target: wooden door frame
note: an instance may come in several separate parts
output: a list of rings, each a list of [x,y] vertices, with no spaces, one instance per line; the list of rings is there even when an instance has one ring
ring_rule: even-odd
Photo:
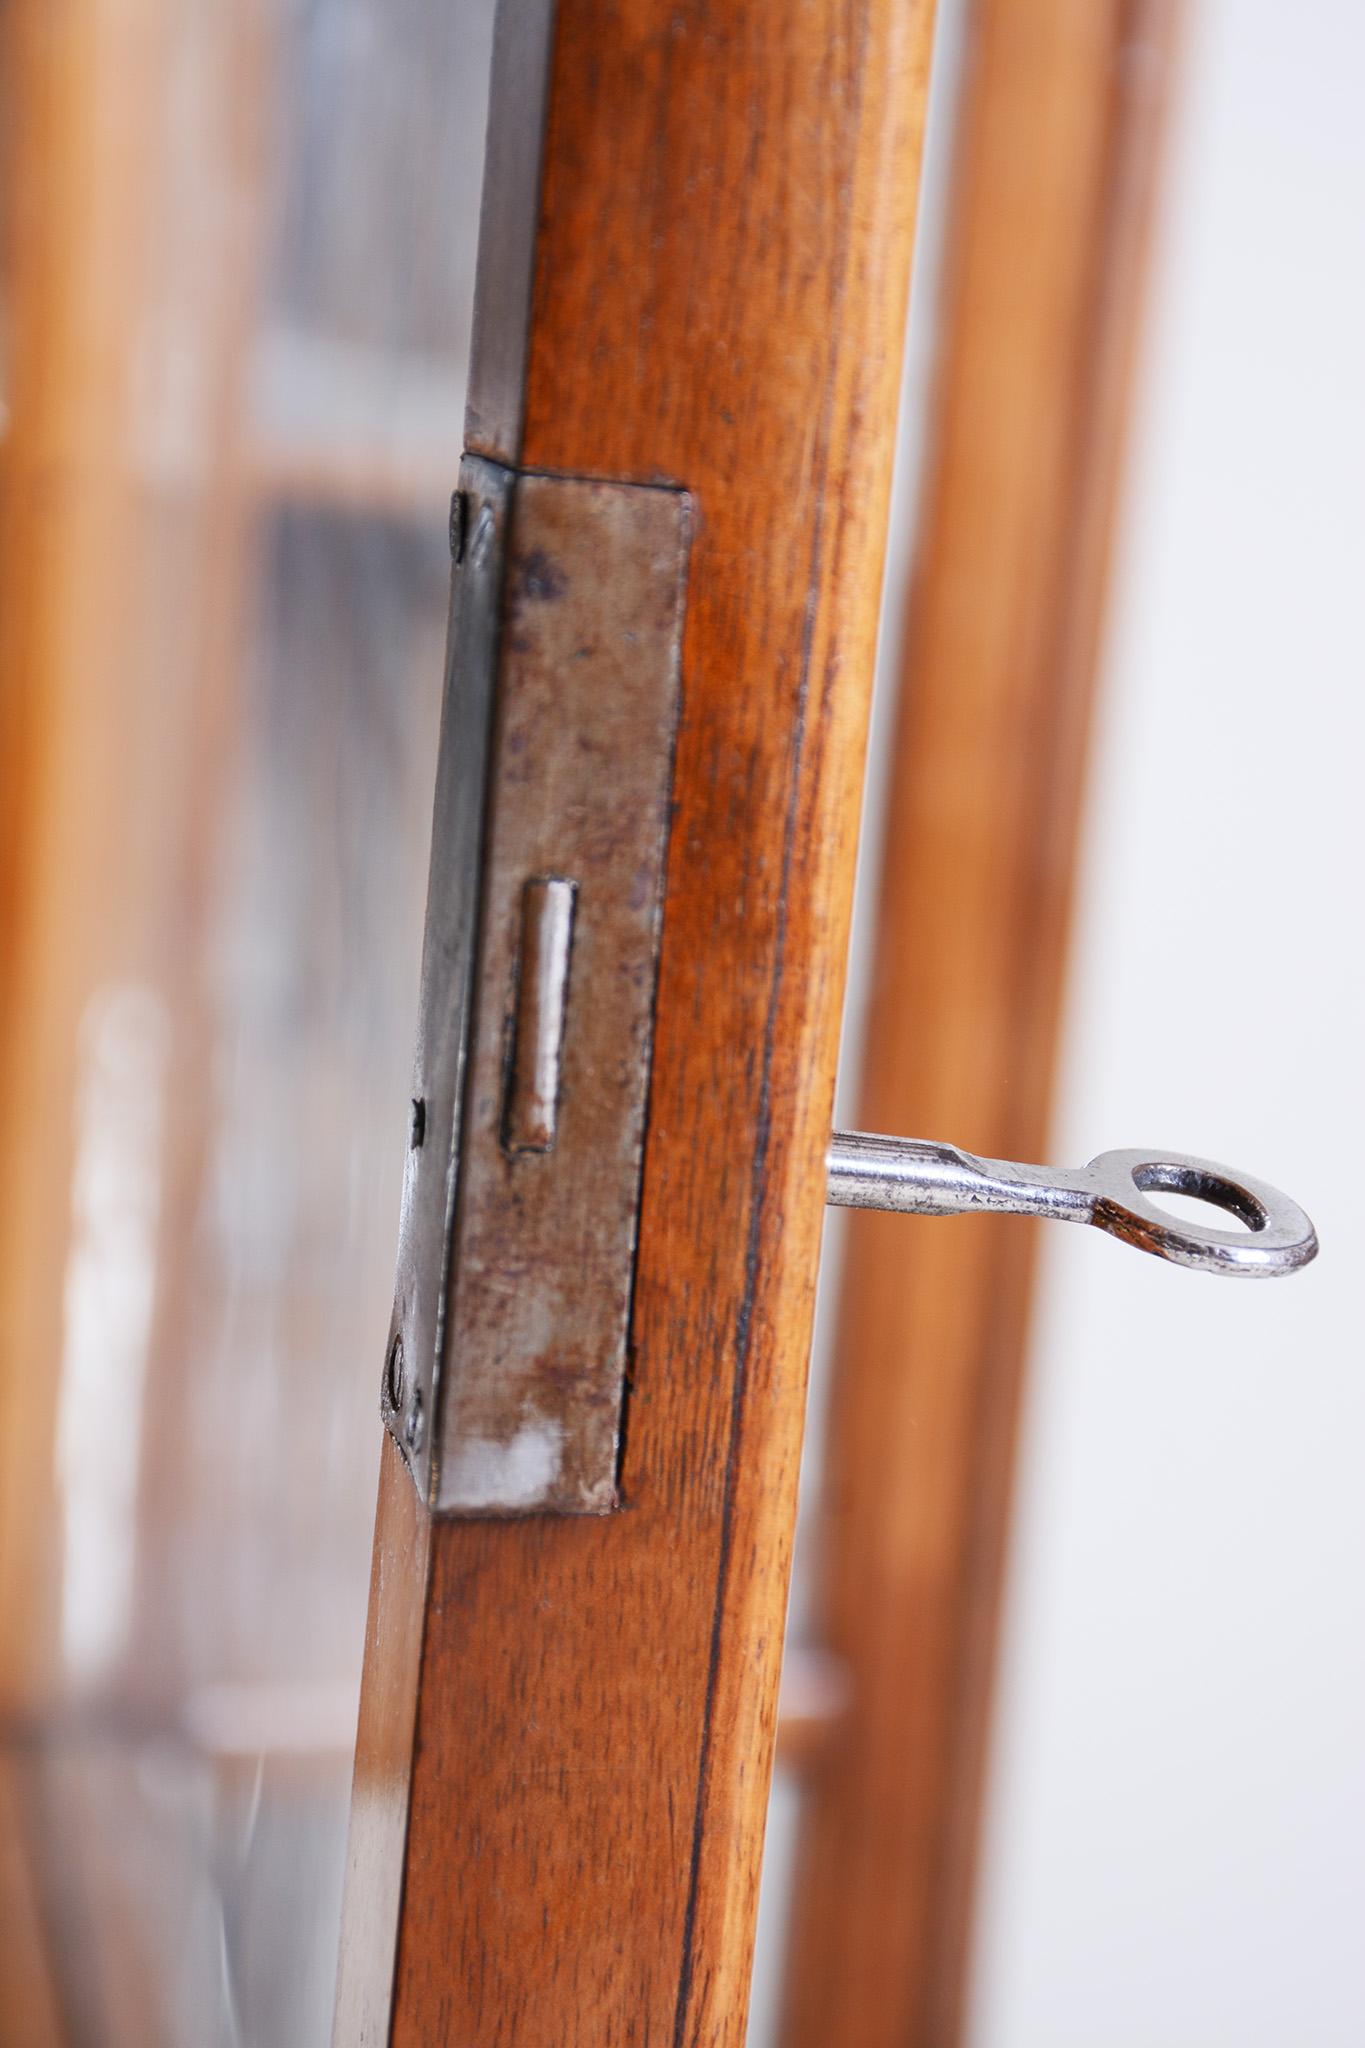
[[[856,1120],[863,1128],[943,1136],[987,1155],[1040,1160],[1046,1151],[1082,787],[1160,136],[1174,61],[1179,0],[969,0],[928,463],[909,593]],[[814,1648],[844,1667],[842,1711],[807,1756],[788,1951],[783,2048],[948,2048],[962,2038],[982,1783],[1037,1226],[973,1217],[917,1229],[890,1215],[849,1218],[835,1327],[823,1499],[812,1544]]]
[[[678,742],[631,1345],[631,1393],[620,1511],[603,1517],[429,1521],[393,1444],[384,1447],[334,2036],[338,2042],[743,2043],[787,1585],[932,16],[932,0],[738,1],[703,14],[660,0],[528,0],[502,8],[495,61],[468,435],[471,451],[523,471],[683,487],[694,507]]]

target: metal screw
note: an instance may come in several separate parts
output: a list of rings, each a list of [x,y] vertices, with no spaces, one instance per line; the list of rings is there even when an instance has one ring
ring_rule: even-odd
[[[401,1410],[405,1385],[405,1361],[402,1335],[400,1331],[393,1338],[387,1363],[387,1384],[390,1404],[395,1411]]]
[[[414,1390],[405,1421],[405,1440],[410,1451],[416,1453],[421,1449],[424,1433],[423,1410],[421,1388]]]
[[[449,541],[452,560],[458,565],[464,560],[468,513],[468,498],[463,491],[457,490],[451,496],[449,517]]]

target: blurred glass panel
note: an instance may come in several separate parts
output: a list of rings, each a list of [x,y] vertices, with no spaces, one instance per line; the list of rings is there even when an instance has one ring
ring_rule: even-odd
[[[373,1423],[388,1312],[402,1160],[449,561],[443,519],[421,525],[293,507],[264,517],[259,538],[255,630],[243,687],[242,751],[231,799],[223,806],[207,974],[209,1013],[192,1209],[182,1213],[177,1273],[166,1275],[154,1415],[156,1508],[148,1518],[141,1624],[172,1656],[189,1712],[221,1729],[233,1685],[295,1686],[288,1746],[299,1747],[304,1699],[314,1702],[320,1748],[348,1746],[367,1578],[378,1439]]]
[[[445,513],[459,458],[493,0],[189,0],[79,0],[50,36],[41,0],[0,7],[0,103],[14,107],[0,285],[4,497],[3,846],[0,1175],[25,1197],[0,1211],[0,1494],[0,2038],[8,2042],[304,2048],[328,2040],[379,1440],[377,1403],[402,1167],[449,570]]]

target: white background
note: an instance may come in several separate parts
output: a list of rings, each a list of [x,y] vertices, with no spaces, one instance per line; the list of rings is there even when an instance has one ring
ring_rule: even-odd
[[[1241,1286],[1185,1273],[1085,1233],[1049,1230],[1022,1465],[976,1965],[972,2048],[1357,2048],[1365,2039],[1365,1434],[1365,1150],[1362,1146],[1362,702],[1365,668],[1365,8],[1351,0],[1201,0],[1191,8],[1163,201],[1104,675],[1054,1157],[1076,1162],[1112,1145],[1171,1145],[1227,1160],[1284,1186],[1312,1211],[1324,1244],[1319,1265],[1294,1281]]]

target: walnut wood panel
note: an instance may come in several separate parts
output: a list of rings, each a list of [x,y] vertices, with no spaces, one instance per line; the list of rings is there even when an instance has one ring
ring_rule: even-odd
[[[562,0],[551,52],[523,394],[475,448],[545,470],[686,486],[696,506],[634,1323],[622,1511],[604,1518],[434,1524],[427,1580],[389,1536],[392,1488],[410,1484],[391,1457],[383,1470],[376,1583],[407,1583],[407,1608],[369,1644],[366,1702],[420,1638],[396,1966],[371,1906],[387,1879],[357,1833],[345,1905],[337,2041],[740,2044],[744,2032],[818,1244],[930,22],[926,3],[754,0],[716,10],[652,0]],[[533,127],[496,71],[492,133]],[[357,1803],[371,1796],[368,1749],[358,1761]]]
[[[945,1136],[988,1155],[1040,1159],[1045,1144],[1078,808],[1160,106],[1170,62],[1173,6],[1162,0],[982,0],[970,25],[951,212],[940,382],[907,632],[858,1119],[865,1128]],[[814,1628],[850,1673],[849,1705],[812,1768],[799,1847],[784,2035],[788,2048],[935,2048],[958,2040],[989,1686],[1033,1252],[1033,1229],[1008,1218],[933,1222],[861,1214],[850,1220],[842,1281]]]

